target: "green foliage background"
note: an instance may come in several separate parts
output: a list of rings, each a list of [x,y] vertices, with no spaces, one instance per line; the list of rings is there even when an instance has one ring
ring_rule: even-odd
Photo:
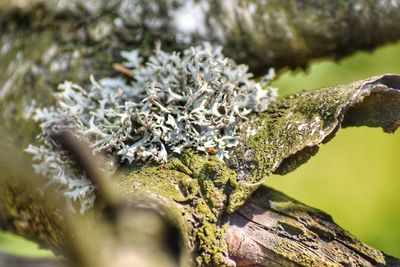
[[[269,179],[267,184],[302,202],[325,211],[333,216],[334,220],[340,225],[368,244],[394,256],[400,257],[400,136],[400,132],[391,135],[385,134],[381,129],[361,128],[342,129],[333,140],[320,148],[320,152],[306,164],[295,171],[285,176],[274,176]],[[337,63],[330,61],[320,61],[315,63],[306,71],[283,71],[279,78],[274,84],[279,90],[281,96],[295,92],[302,89],[318,88],[348,82],[386,73],[400,73],[400,43],[381,48],[372,53],[359,53]],[[38,249],[36,245],[8,234],[0,233],[0,251],[29,256],[51,256],[49,252]]]

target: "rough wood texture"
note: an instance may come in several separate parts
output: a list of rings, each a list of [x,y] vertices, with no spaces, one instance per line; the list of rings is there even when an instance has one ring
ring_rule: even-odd
[[[331,216],[319,210],[309,207],[274,190],[267,187],[261,187],[246,204],[230,217],[229,228],[227,235],[230,255],[236,262],[238,266],[400,266],[400,261],[389,256],[361,242],[345,230],[335,224]]]

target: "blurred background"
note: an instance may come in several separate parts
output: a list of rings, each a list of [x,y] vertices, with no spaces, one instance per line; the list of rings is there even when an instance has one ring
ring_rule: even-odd
[[[400,132],[393,134],[384,134],[381,129],[376,129],[361,127],[340,130],[335,138],[327,144],[320,147],[320,152],[307,163],[288,175],[282,176],[273,176],[267,181],[268,185],[300,201],[329,213],[337,223],[368,244],[379,249],[392,256],[400,257]],[[372,53],[358,53],[340,62],[326,61],[320,61],[313,63],[307,71],[282,71],[273,85],[279,88],[280,97],[304,89],[318,88],[348,82],[386,73],[400,73],[400,43],[379,48]],[[22,255],[41,257],[51,257],[52,253],[40,249],[34,244],[20,238],[0,232],[0,251]]]

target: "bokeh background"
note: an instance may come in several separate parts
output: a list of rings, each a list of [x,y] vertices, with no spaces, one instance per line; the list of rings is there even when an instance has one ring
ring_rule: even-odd
[[[272,176],[266,184],[300,201],[329,213],[337,223],[368,244],[379,249],[392,256],[400,257],[400,132],[393,134],[384,134],[381,129],[376,129],[361,127],[340,130],[335,138],[327,144],[320,147],[320,152],[307,163],[288,175],[282,176]],[[361,52],[339,62],[324,60],[313,63],[307,71],[295,71],[283,70],[273,85],[279,88],[280,95],[283,96],[304,89],[318,88],[348,82],[386,73],[400,73],[400,43],[386,46],[376,50],[372,53]],[[40,257],[51,257],[52,254],[21,238],[0,232],[0,251],[21,255]]]

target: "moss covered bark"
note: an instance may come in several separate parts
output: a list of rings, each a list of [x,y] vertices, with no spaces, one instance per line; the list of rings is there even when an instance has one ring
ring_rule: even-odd
[[[271,173],[283,174],[288,173],[307,161],[310,157],[316,154],[318,150],[318,145],[329,141],[340,128],[344,118],[344,126],[356,126],[365,125],[375,127],[381,127],[387,132],[394,132],[399,126],[400,117],[398,107],[400,96],[400,80],[398,75],[386,75],[344,85],[304,92],[289,96],[271,106],[265,113],[248,122],[249,127],[257,130],[255,134],[244,134],[241,143],[236,149],[230,165],[238,174],[238,188],[229,196],[235,200],[230,203],[238,202],[231,209],[238,207],[245,202],[247,196],[264,182]]]
[[[230,266],[234,264],[229,259],[227,244],[225,239],[227,226],[223,216],[227,205],[229,193],[236,184],[236,173],[228,167],[215,156],[208,157],[196,154],[188,149],[183,155],[162,166],[146,167],[124,170],[119,185],[119,190],[129,198],[144,198],[159,206],[166,214],[172,220],[178,225],[183,235],[183,239],[191,255],[196,257],[186,265],[211,266]]]

